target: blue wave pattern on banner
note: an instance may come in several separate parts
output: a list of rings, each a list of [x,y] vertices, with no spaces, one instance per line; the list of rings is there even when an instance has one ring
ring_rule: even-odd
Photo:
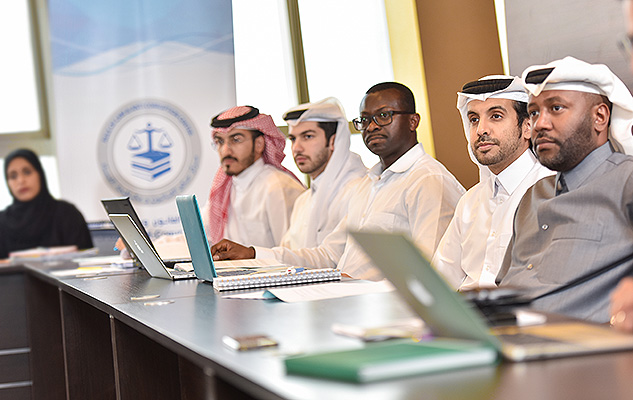
[[[201,52],[211,51],[230,54],[234,53],[233,42],[231,0],[50,0],[49,7],[53,70],[56,74],[76,76],[97,74],[125,63],[150,50],[170,42],[197,49]],[[115,58],[105,57],[103,61],[80,71],[68,67],[112,50],[127,47],[132,50]],[[182,62],[197,56],[196,52],[183,52],[181,56],[171,57],[161,63]]]

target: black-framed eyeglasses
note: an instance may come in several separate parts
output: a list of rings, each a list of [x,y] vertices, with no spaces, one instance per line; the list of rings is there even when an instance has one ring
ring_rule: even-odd
[[[414,112],[400,111],[388,110],[390,111],[383,111],[379,113],[369,116],[361,116],[352,120],[354,126],[357,130],[362,131],[366,129],[370,124],[372,120],[379,126],[384,126],[388,125],[392,123],[394,114],[414,114]]]
[[[633,53],[633,35],[623,34],[617,42],[618,47],[627,60],[628,61],[629,61]]]

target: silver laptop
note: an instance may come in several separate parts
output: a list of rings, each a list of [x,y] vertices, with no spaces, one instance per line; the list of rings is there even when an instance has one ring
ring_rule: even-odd
[[[464,300],[460,294],[451,289],[413,242],[401,234],[358,232],[349,232],[366,252],[374,263],[392,283],[404,299],[425,322],[437,336],[479,341],[494,347],[510,360],[517,361],[620,350],[633,348],[633,335],[622,334],[605,326],[563,318],[558,322],[554,321],[539,325],[525,326],[521,327],[513,326],[490,328],[481,314]]]
[[[146,239],[150,246],[155,250],[156,249],[152,241],[144,227],[134,207],[133,206],[129,197],[119,197],[117,198],[102,199],[101,202],[108,215],[115,214],[128,214],[139,229],[141,233]],[[173,267],[175,264],[180,263],[190,262],[190,258],[175,258],[173,259],[162,259],[163,263],[169,268]],[[126,248],[130,247],[123,236],[122,238],[125,244]],[[131,253],[133,259],[138,262],[134,253]]]
[[[128,250],[135,255],[135,256],[152,277],[175,280],[196,278],[195,272],[189,271],[185,271],[175,270],[167,267],[157,253],[139,227],[128,214],[109,214],[110,219],[119,233],[128,245]]]

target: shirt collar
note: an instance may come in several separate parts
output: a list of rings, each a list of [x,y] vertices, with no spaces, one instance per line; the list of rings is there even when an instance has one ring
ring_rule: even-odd
[[[494,183],[496,177],[505,191],[510,195],[516,190],[524,178],[538,161],[530,149],[526,149],[524,153],[511,164],[497,175],[492,174],[491,179],[492,190],[494,194]]]
[[[581,161],[577,166],[570,170],[565,172],[559,172],[556,177],[556,182],[557,184],[561,174],[564,175],[565,182],[569,191],[573,190],[581,186],[584,181],[594,172],[597,167],[610,157],[614,150],[612,149],[609,140],[607,142],[594,150]]]
[[[400,173],[405,172],[411,168],[417,160],[421,158],[425,153],[422,144],[418,143],[404,154],[385,170],[384,171],[380,162],[373,166],[369,171],[369,175],[372,180],[379,179],[382,175]]]
[[[245,188],[249,186],[259,174],[263,169],[264,165],[264,161],[261,157],[239,174],[233,177],[233,184],[238,188]]]
[[[310,188],[313,194],[316,190],[318,190],[320,184],[322,180],[323,173],[320,174],[314,179],[310,181]]]

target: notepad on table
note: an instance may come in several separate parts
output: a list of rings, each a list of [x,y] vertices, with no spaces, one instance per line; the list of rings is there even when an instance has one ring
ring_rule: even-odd
[[[411,340],[395,340],[375,344],[371,344],[361,349],[310,354],[291,357],[285,359],[286,369],[288,373],[355,382],[367,382],[439,372],[449,370],[494,364],[497,359],[497,353],[494,348],[469,341],[437,340],[425,342],[415,342]]]

